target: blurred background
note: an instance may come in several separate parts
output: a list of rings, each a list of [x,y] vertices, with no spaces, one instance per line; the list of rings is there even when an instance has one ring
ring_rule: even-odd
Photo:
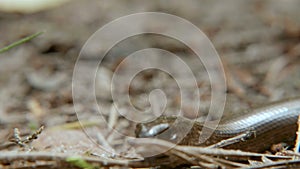
[[[34,2],[28,1],[26,6],[19,6],[3,0],[0,5],[0,48],[31,34],[41,31],[46,32],[31,41],[16,47],[0,55],[0,143],[6,143],[14,126],[26,133],[36,129],[41,125],[45,125],[49,129],[58,129],[65,132],[50,131],[34,143],[37,150],[57,151],[69,150],[68,146],[58,149],[55,144],[78,145],[71,150],[80,154],[92,145],[70,143],[71,139],[85,138],[78,124],[72,101],[72,74],[75,63],[84,44],[91,35],[104,25],[113,20],[123,16],[139,12],[162,12],[172,14],[188,20],[201,29],[212,42],[220,56],[223,64],[227,82],[225,114],[228,114],[278,100],[295,97],[300,95],[300,1],[296,0],[279,1],[265,0],[242,1],[236,0],[220,1],[212,0],[192,1],[156,1],[136,0],[112,1],[92,0],[85,1],[79,0],[66,1],[31,7]],[[119,116],[112,107],[113,101],[110,94],[110,85],[113,72],[122,59],[135,51],[146,48],[153,47],[165,49],[178,55],[189,65],[196,77],[202,103],[199,111],[200,115],[205,115],[210,105],[211,92],[209,79],[203,65],[187,47],[174,39],[155,35],[143,35],[129,38],[116,45],[106,56],[102,67],[98,71],[96,78],[96,96],[105,118],[100,122],[94,120],[97,115],[97,108],[83,100],[80,110],[85,113],[85,125],[90,126],[88,132],[94,133],[101,132],[112,148],[124,151],[122,135],[112,135],[107,126],[114,128],[127,135],[134,135],[134,124]],[[130,87],[131,101],[137,109],[144,110],[149,106],[147,93],[156,88],[160,88],[165,91],[168,99],[166,114],[172,114],[180,105],[180,95],[175,81],[165,73],[155,70],[149,70],[140,74],[135,78]],[[100,51],[96,47],[89,52],[90,57],[86,61],[86,69],[89,69],[89,62],[93,62]],[[189,118],[197,118],[189,113],[190,107],[183,107],[184,115]],[[82,93],[86,92],[83,83]],[[68,137],[68,143],[62,142]],[[3,147],[7,149],[12,147]]]

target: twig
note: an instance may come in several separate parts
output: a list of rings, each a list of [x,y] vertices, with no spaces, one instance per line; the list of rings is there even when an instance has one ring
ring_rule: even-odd
[[[38,138],[38,134],[39,136],[44,129],[44,126],[41,126],[39,129],[32,134],[27,137],[23,140],[23,143],[28,143],[32,141],[33,140]]]
[[[18,130],[18,128],[14,128],[14,139],[11,141],[13,142],[20,146],[21,147],[25,147],[26,145],[26,143],[25,145],[20,136],[19,128]]]
[[[101,134],[100,132],[96,134],[97,138],[97,140],[99,143],[100,144],[104,146],[106,148],[104,149],[108,149],[112,154],[115,154],[115,150],[114,149],[104,137],[102,134],[102,132]]]
[[[300,116],[298,116],[298,122],[297,120],[298,129],[296,133],[297,134],[297,138],[295,144],[294,152],[297,153],[299,153],[300,143]]]
[[[109,131],[113,130],[116,125],[118,118],[119,118],[118,115],[117,109],[116,109],[114,104],[112,104],[111,107],[109,115],[108,124],[108,129]]]
[[[247,132],[240,134],[234,137],[223,140],[217,143],[207,147],[208,148],[219,148],[223,147],[239,142],[244,141],[249,138],[256,133],[253,132],[255,131],[247,131]]]
[[[157,147],[163,150],[167,150],[172,148],[175,149],[185,152],[199,154],[215,156],[221,156],[225,157],[230,156],[234,156],[243,157],[247,159],[249,157],[260,157],[260,158],[264,156],[271,158],[280,159],[289,159],[292,157],[274,155],[257,153],[240,151],[241,150],[231,150],[216,148],[209,148],[205,147],[193,146],[177,145],[167,141],[159,139],[147,138],[140,138],[138,139],[128,140],[131,145],[139,147],[140,146],[146,147],[146,149],[142,150],[145,152],[150,151],[152,151],[147,148],[150,147]]]
[[[67,162],[69,161],[66,160],[75,155],[59,153],[43,152],[17,152],[5,151],[1,151],[0,156],[0,164],[9,163],[11,163],[15,161],[42,161],[46,162],[48,161],[55,162],[55,166],[58,168],[62,168],[64,167],[66,168],[71,166],[74,167],[74,164]],[[140,160],[125,160],[113,159],[89,157],[79,156],[81,159],[94,166],[118,166],[139,167],[148,167],[152,166],[148,163]]]
[[[285,150],[281,152],[281,153],[285,155],[294,156],[298,158],[300,158],[300,153],[297,153],[290,150]]]
[[[14,137],[11,141],[14,143],[15,143],[21,147],[28,147],[28,143],[32,142],[33,140],[38,138],[38,135],[40,135],[44,128],[44,126],[41,126],[39,129],[32,134],[28,136],[24,139],[21,138],[20,135],[19,129],[17,128],[14,129]]]
[[[288,167],[295,168],[299,168],[300,166],[300,160],[285,160],[283,161],[275,161],[271,163],[265,164],[258,166],[251,166],[251,169],[258,169],[273,168],[277,167],[286,168],[290,168]]]

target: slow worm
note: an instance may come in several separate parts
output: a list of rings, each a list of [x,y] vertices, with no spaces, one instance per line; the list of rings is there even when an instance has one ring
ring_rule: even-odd
[[[210,137],[203,142],[199,142],[200,135],[203,128],[203,124],[199,122],[195,122],[190,130],[184,138],[178,143],[183,145],[206,146],[212,145],[224,140],[250,131],[254,133],[253,136],[245,140],[229,145],[223,148],[237,149],[254,152],[262,152],[268,150],[272,144],[280,143],[283,142],[293,146],[296,135],[297,125],[297,119],[300,114],[300,98],[291,99],[277,102],[258,108],[252,109],[237,117],[233,117],[221,122]],[[181,130],[183,126],[190,122],[188,119],[179,119],[175,117],[160,117],[154,121],[146,123],[141,123],[136,126],[136,137],[156,137],[171,141],[174,140]],[[176,119],[178,123],[174,126],[173,124]],[[172,129],[172,131],[168,131],[168,129]]]

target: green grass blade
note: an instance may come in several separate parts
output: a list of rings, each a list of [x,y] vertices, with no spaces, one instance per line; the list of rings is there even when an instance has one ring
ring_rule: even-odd
[[[96,168],[92,165],[88,163],[80,157],[72,156],[73,157],[69,157],[65,160],[68,162],[80,168],[85,169],[94,169]]]
[[[13,48],[22,44],[29,41],[34,38],[44,33],[44,31],[40,31],[42,32],[38,32],[34,34],[33,34],[22,39],[9,45],[5,47],[0,49],[0,54],[5,52],[11,49],[12,48]]]

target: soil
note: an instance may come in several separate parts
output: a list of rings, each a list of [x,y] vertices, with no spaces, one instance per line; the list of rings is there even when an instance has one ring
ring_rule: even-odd
[[[16,47],[0,55],[0,154],[8,152],[16,153],[20,152],[55,153],[70,155],[95,156],[123,159],[139,158],[130,144],[126,143],[127,136],[134,137],[136,121],[129,119],[135,117],[133,110],[144,112],[159,112],[163,105],[158,100],[162,95],[156,95],[149,99],[149,93],[155,89],[162,89],[167,100],[164,111],[164,115],[173,115],[181,111],[185,117],[192,119],[203,117],[209,113],[212,89],[210,78],[205,66],[189,47],[171,38],[150,34],[135,36],[120,42],[109,51],[101,63],[95,76],[95,97],[98,105],[93,103],[93,98],[84,97],[92,85],[88,80],[88,73],[92,71],[98,56],[104,52],[101,47],[109,45],[102,41],[85,50],[87,57],[81,61],[82,70],[76,91],[78,96],[75,107],[72,89],[74,70],[84,44],[96,31],[109,22],[122,16],[140,12],[162,12],[172,14],[188,20],[204,32],[217,51],[223,67],[226,80],[226,102],[224,110],[224,116],[271,102],[300,96],[300,13],[299,9],[300,1],[295,0],[285,1],[246,1],[230,0],[225,2],[208,0],[200,1],[103,1],[93,0],[87,1],[74,0],[55,8],[29,14],[0,12],[0,48],[31,34],[41,31],[46,31],[42,35],[26,43]],[[193,95],[196,91],[187,85],[186,94],[182,95],[176,79],[165,72],[154,69],[139,72],[128,87],[125,83],[126,74],[130,72],[130,67],[143,62],[160,63],[171,63],[169,57],[162,57],[157,60],[141,60],[140,63],[122,62],[128,55],[145,48],[158,48],[167,50],[180,57],[194,74],[201,102],[197,115],[193,113]],[[57,163],[20,160],[5,162],[0,158],[0,168],[45,167],[50,166],[58,168],[66,167]],[[111,96],[111,79],[121,64],[120,73],[121,77],[115,87],[118,98]],[[182,68],[175,64],[170,64],[170,69],[176,71]],[[26,136],[38,136],[25,143]],[[127,103],[127,92],[129,92],[132,105]],[[180,76],[187,82],[191,81],[190,77]],[[20,144],[16,138],[22,139],[25,145]],[[183,97],[187,104],[181,107]],[[43,131],[37,131],[44,125]],[[187,31],[187,37],[193,40],[193,36],[189,37]],[[124,88],[130,90],[124,92]]]

